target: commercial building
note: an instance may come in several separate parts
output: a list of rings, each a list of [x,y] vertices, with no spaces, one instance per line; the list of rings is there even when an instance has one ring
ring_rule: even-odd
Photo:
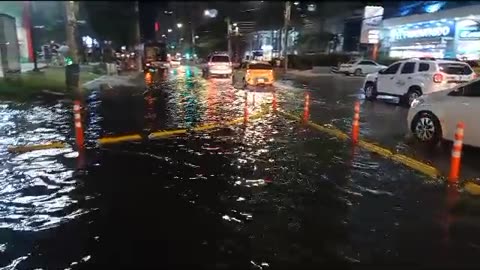
[[[20,57],[20,61],[24,63],[33,61],[33,50],[31,41],[30,24],[30,19],[28,15],[28,7],[29,1],[2,1],[0,4],[0,13],[5,14],[11,16],[15,18],[17,37],[18,38]]]
[[[383,20],[381,35],[381,45],[380,50],[391,57],[406,58],[412,57],[459,58],[466,58],[470,60],[474,60],[480,59],[480,3],[471,1],[469,2],[461,2],[452,7],[451,4],[444,1],[430,1],[426,3],[418,3],[414,6],[409,8],[424,11],[411,15],[406,14],[406,8],[400,9],[401,17],[387,18]]]

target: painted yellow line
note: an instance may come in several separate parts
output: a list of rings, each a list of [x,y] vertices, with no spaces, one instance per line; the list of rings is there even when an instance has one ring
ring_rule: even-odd
[[[399,154],[395,154],[390,150],[372,143],[367,142],[363,140],[359,140],[358,146],[367,150],[405,165],[430,177],[436,178],[442,175],[439,170],[425,163],[406,156]],[[317,130],[328,134],[344,140],[350,139],[350,136],[343,132],[335,128],[326,127],[309,121],[305,124]],[[292,114],[287,112],[280,111],[278,112],[288,118],[300,121],[301,118]]]
[[[132,135],[130,135],[111,137],[106,137],[98,139],[97,142],[100,145],[110,144],[122,142],[131,141],[137,141],[142,140],[142,137],[140,135],[136,134]]]
[[[148,136],[149,139],[161,138],[170,136],[174,135],[178,135],[187,133],[189,131],[186,129],[179,129],[175,130],[163,130],[150,133]]]
[[[424,174],[433,178],[436,178],[442,175],[441,174],[436,168],[425,163],[406,156],[404,155],[398,154],[394,154],[391,158],[396,161],[401,163]]]
[[[480,196],[480,185],[477,184],[470,181],[467,181],[464,185],[464,190],[470,194],[476,196]]]
[[[110,144],[131,141],[137,141],[142,140],[141,135],[136,134],[130,135],[114,137],[107,137],[98,139],[97,142],[100,145]],[[150,133],[148,136],[149,139],[154,139],[163,138],[171,136],[185,134],[189,132],[189,129],[177,129],[175,130],[163,130]],[[241,123],[243,123],[244,119],[245,118],[241,117],[227,122],[223,124],[207,124],[195,127],[190,130],[197,131],[205,131],[221,127],[225,125],[231,125]],[[262,105],[262,109],[260,112],[256,113],[249,118],[254,119],[260,118],[269,112],[267,107]]]
[[[9,146],[8,151],[12,153],[21,153],[38,150],[52,149],[57,148],[64,148],[68,146],[67,144],[60,142],[52,142],[54,143],[50,143],[41,145],[32,145],[16,146],[10,147]]]

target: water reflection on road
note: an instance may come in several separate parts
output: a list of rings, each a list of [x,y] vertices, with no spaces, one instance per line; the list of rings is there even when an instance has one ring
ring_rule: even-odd
[[[271,113],[246,125],[226,126],[207,133],[198,133],[147,142],[126,143],[88,150],[88,166],[82,171],[75,171],[75,153],[72,149],[46,150],[14,155],[6,151],[8,145],[71,139],[71,104],[47,104],[23,105],[4,103],[0,108],[2,118],[0,140],[2,164],[0,187],[0,266],[23,269],[94,268],[176,268],[187,266],[205,269],[301,269],[330,265],[341,266],[361,264],[412,264],[426,266],[475,265],[480,243],[478,237],[464,238],[465,232],[478,235],[476,226],[457,228],[446,203],[443,187],[408,169],[326,135],[317,133]],[[271,104],[273,91],[235,89],[228,79],[203,79],[196,68],[182,66],[171,73],[146,75],[147,89],[118,88],[92,92],[87,99],[86,135],[91,147],[97,137],[114,134],[147,133],[153,130],[189,127],[207,123],[220,123],[243,116],[245,103],[250,113],[258,112],[264,104]],[[312,92],[312,118],[325,120],[345,118],[351,111],[348,94],[323,95]],[[296,109],[302,104],[303,88],[275,87],[278,107]],[[380,127],[373,125],[365,128],[367,133]]]

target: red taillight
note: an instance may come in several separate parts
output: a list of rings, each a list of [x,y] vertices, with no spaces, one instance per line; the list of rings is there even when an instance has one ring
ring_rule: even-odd
[[[439,73],[435,73],[437,74],[434,74],[433,78],[433,82],[437,83],[441,83],[443,80],[443,75]]]

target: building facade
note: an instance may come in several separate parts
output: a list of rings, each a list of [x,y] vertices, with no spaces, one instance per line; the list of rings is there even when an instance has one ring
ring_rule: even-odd
[[[418,57],[453,58],[466,58],[470,60],[476,60],[480,59],[480,3],[471,1],[455,3],[453,6],[445,1],[428,1],[401,7],[395,17],[384,18],[383,22],[381,36],[381,51],[391,57],[401,58]]]
[[[11,16],[15,18],[17,35],[19,45],[20,57],[20,62],[29,62],[33,61],[33,50],[31,41],[30,24],[29,12],[28,5],[31,1],[4,1],[0,3],[0,13],[5,14]]]

